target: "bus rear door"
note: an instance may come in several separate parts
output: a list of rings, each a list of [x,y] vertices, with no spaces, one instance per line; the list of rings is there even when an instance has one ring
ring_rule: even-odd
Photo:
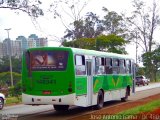
[[[87,74],[87,102],[88,106],[92,105],[92,101],[93,89],[93,79],[92,66],[92,60],[86,60],[86,64]]]

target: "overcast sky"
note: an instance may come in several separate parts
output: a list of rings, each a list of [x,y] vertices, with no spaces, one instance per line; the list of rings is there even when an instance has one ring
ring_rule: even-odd
[[[7,36],[7,32],[3,29],[10,28],[11,28],[10,33],[10,38],[13,40],[15,40],[17,36],[22,35],[23,35],[26,37],[33,33],[37,34],[40,37],[46,37],[50,40],[58,40],[58,38],[63,37],[65,29],[59,20],[59,19],[56,20],[52,18],[52,16],[47,14],[45,17],[41,17],[37,20],[39,24],[34,25],[31,19],[28,15],[21,12],[18,14],[11,10],[7,9],[0,9],[0,41],[4,40]],[[88,13],[86,12],[91,12],[95,13],[99,16],[103,15],[102,11],[102,7],[105,7],[109,9],[109,11],[117,11],[115,12],[120,13],[123,11],[127,12],[125,13],[130,13],[131,9],[133,8],[132,5],[131,0],[90,0],[89,4],[85,8],[82,13],[83,14]],[[135,56],[135,52],[132,50],[136,48],[135,47],[133,44],[131,49],[131,47],[128,47],[127,50],[128,51],[130,55]],[[47,8],[49,5],[49,0],[41,0],[43,4],[44,7]],[[53,44],[53,42],[49,42],[49,46],[57,46],[57,44]],[[143,0],[147,2],[148,2],[150,1],[151,2],[153,0]],[[46,8],[45,12],[48,10]]]
[[[39,25],[35,25],[37,26],[35,27],[30,17],[26,14],[21,12],[18,14],[13,11],[14,10],[4,9],[0,9],[0,40],[2,40],[7,37],[7,32],[3,29],[9,28],[13,29],[10,32],[10,37],[15,40],[18,35],[23,35],[27,37],[32,33],[36,33],[38,35],[43,37],[47,37],[50,35],[61,37],[65,29],[64,29],[63,25],[59,22],[58,21],[60,20],[56,20],[52,18],[51,19],[51,15],[47,15],[44,17],[40,17],[38,20]],[[110,10],[112,10],[118,12],[125,10],[129,10],[130,7],[131,9],[131,0],[90,0],[89,4],[85,8],[82,13],[92,12],[95,13],[100,16],[102,11],[102,7],[104,6]],[[48,0],[41,0],[45,7],[49,6]],[[45,12],[47,10],[46,8]],[[50,38],[53,39],[55,38]]]

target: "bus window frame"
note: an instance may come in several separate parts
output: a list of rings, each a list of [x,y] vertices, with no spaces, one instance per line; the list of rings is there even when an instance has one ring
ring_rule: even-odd
[[[74,55],[74,59],[75,71],[75,75],[78,76],[84,76],[85,74],[85,77],[87,73],[86,69],[86,65],[85,61],[86,63],[85,56],[86,55],[76,54]],[[82,58],[82,64],[81,65],[77,65],[77,60],[76,62],[77,58],[76,60],[77,56],[81,56]],[[78,71],[83,73],[84,72],[84,74],[77,74],[78,69],[76,69],[80,66],[83,66],[85,70],[85,71]]]
[[[113,58],[109,57],[105,57],[105,74],[112,74],[112,66],[113,68],[112,64],[113,65],[112,61],[113,63]],[[109,64],[107,64],[108,62],[109,60]],[[108,59],[108,60],[107,61],[107,59]]]
[[[132,62],[131,59],[126,59],[126,74],[132,74]],[[129,62],[127,63],[127,62]],[[128,63],[129,63],[129,64]]]
[[[113,63],[112,69],[113,67],[112,71],[112,74],[120,74],[120,58],[113,58],[112,65]],[[116,64],[116,62],[117,62],[117,63]]]
[[[126,74],[126,60],[124,59],[119,59],[119,64],[120,70],[120,74]]]
[[[105,73],[105,57],[97,56],[94,59],[95,60],[95,69],[94,72],[95,72],[95,75],[104,75],[104,74],[107,74]],[[100,70],[100,69],[103,69],[103,70]],[[96,63],[98,63],[97,65]],[[98,60],[98,62],[97,61]],[[98,69],[97,68],[98,68]],[[97,69],[97,70],[96,70]],[[102,71],[102,72],[101,71]]]

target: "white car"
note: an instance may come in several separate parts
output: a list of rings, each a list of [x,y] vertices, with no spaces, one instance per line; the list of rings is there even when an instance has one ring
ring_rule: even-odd
[[[0,94],[0,110],[2,110],[4,106],[5,100],[5,95],[1,93]]]

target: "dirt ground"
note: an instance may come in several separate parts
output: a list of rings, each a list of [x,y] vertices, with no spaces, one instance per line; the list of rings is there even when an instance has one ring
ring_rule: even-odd
[[[69,120],[99,120],[103,119],[102,116],[103,115],[111,115],[121,112],[125,110],[130,109],[134,107],[138,107],[137,106],[146,104],[154,100],[156,100],[160,99],[160,94],[155,94],[157,95],[149,96],[149,97],[134,101],[130,101],[125,103],[125,102],[122,104],[116,105],[112,107],[112,106],[108,108],[106,107],[100,110],[94,111],[93,113],[80,116],[76,117],[75,117]],[[135,119],[133,120],[160,120],[160,108],[157,109],[149,113],[141,113],[136,116],[140,116],[139,117],[131,119],[131,120]]]

